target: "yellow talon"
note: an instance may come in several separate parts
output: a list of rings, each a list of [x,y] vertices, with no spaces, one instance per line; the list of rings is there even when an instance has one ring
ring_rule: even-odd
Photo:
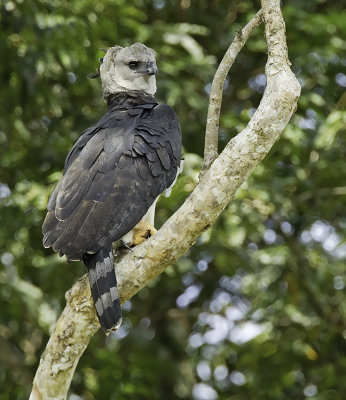
[[[154,235],[157,231],[154,226],[151,225],[151,224],[140,221],[135,227],[133,230],[134,235],[133,236],[133,241],[132,246],[135,246],[143,242],[147,239]]]

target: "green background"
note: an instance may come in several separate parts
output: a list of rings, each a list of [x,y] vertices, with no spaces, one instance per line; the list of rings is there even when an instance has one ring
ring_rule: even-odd
[[[124,323],[117,333],[106,338],[101,331],[95,335],[77,367],[69,396],[71,400],[113,399],[278,400],[296,399],[335,400],[346,398],[346,297],[345,293],[346,225],[345,141],[346,27],[342,1],[292,0],[283,2],[290,61],[303,89],[297,111],[279,140],[216,222],[181,259],[124,306]],[[157,50],[159,71],[157,99],[174,107],[182,124],[185,168],[170,198],[160,200],[156,220],[157,228],[180,206],[196,184],[201,162],[209,89],[214,72],[236,31],[248,21],[259,8],[259,1],[193,0],[97,0],[1,0],[0,5],[0,357],[0,400],[27,399],[35,371],[52,329],[64,306],[64,292],[86,271],[81,263],[68,264],[41,244],[41,227],[48,197],[60,176],[67,152],[83,130],[98,120],[105,110],[99,81],[85,78],[95,70],[103,53],[99,50],[116,44],[124,46],[140,41]],[[256,30],[235,62],[225,84],[220,133],[220,148],[245,127],[259,103],[265,86],[266,46],[262,26]]]

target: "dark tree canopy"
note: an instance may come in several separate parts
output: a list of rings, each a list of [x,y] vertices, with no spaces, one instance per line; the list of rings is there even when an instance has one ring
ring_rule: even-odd
[[[124,323],[117,333],[105,339],[101,331],[96,335],[79,363],[71,388],[71,399],[235,399],[278,400],[310,398],[318,400],[342,400],[346,391],[346,297],[345,292],[346,226],[345,147],[346,28],[340,2],[292,0],[283,5],[290,60],[302,87],[298,110],[280,139],[212,228],[203,234],[187,254],[124,306]],[[156,220],[157,228],[177,209],[196,184],[202,161],[206,112],[211,81],[217,65],[237,30],[258,10],[259,2],[138,0],[134,2],[103,0],[48,1],[38,0],[4,0],[0,5],[0,110],[0,349],[0,375],[1,399],[27,399],[32,379],[52,328],[64,305],[64,293],[85,270],[81,263],[70,264],[42,246],[41,229],[48,197],[61,175],[67,152],[83,130],[97,121],[106,110],[99,81],[87,79],[87,75],[95,70],[103,49],[116,44],[124,46],[140,41],[155,49],[158,55],[158,99],[174,107],[182,125],[185,160],[185,169],[170,198],[160,200]],[[225,84],[220,133],[220,147],[224,145],[246,125],[258,105],[265,87],[264,63],[267,57],[262,28],[258,28],[238,57]]]

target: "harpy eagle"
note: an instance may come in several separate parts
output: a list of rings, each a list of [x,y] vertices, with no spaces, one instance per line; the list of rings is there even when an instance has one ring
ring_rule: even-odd
[[[129,246],[136,245],[155,232],[154,223],[155,204],[160,194],[171,189],[180,170],[182,149],[180,124],[172,107],[158,103],[153,96],[156,91],[156,79],[157,69],[154,50],[138,42],[129,47],[114,46],[109,49],[101,61],[99,72],[108,109],[105,115],[94,125],[83,132],[68,154],[65,163],[63,176],[57,185],[48,202],[48,212],[43,224],[43,244],[66,257],[68,261],[82,260],[87,268],[92,295],[99,321],[105,333],[116,329],[121,325],[121,312],[114,266],[112,243],[121,239]]]

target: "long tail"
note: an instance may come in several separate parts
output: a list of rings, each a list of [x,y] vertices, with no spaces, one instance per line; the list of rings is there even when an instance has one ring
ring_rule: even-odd
[[[114,331],[120,326],[122,320],[120,304],[116,278],[114,268],[114,260],[112,248],[108,249],[103,248],[95,254],[89,254],[85,253],[83,257],[83,261],[88,270],[89,281],[93,299],[99,321],[103,330],[107,333]]]

